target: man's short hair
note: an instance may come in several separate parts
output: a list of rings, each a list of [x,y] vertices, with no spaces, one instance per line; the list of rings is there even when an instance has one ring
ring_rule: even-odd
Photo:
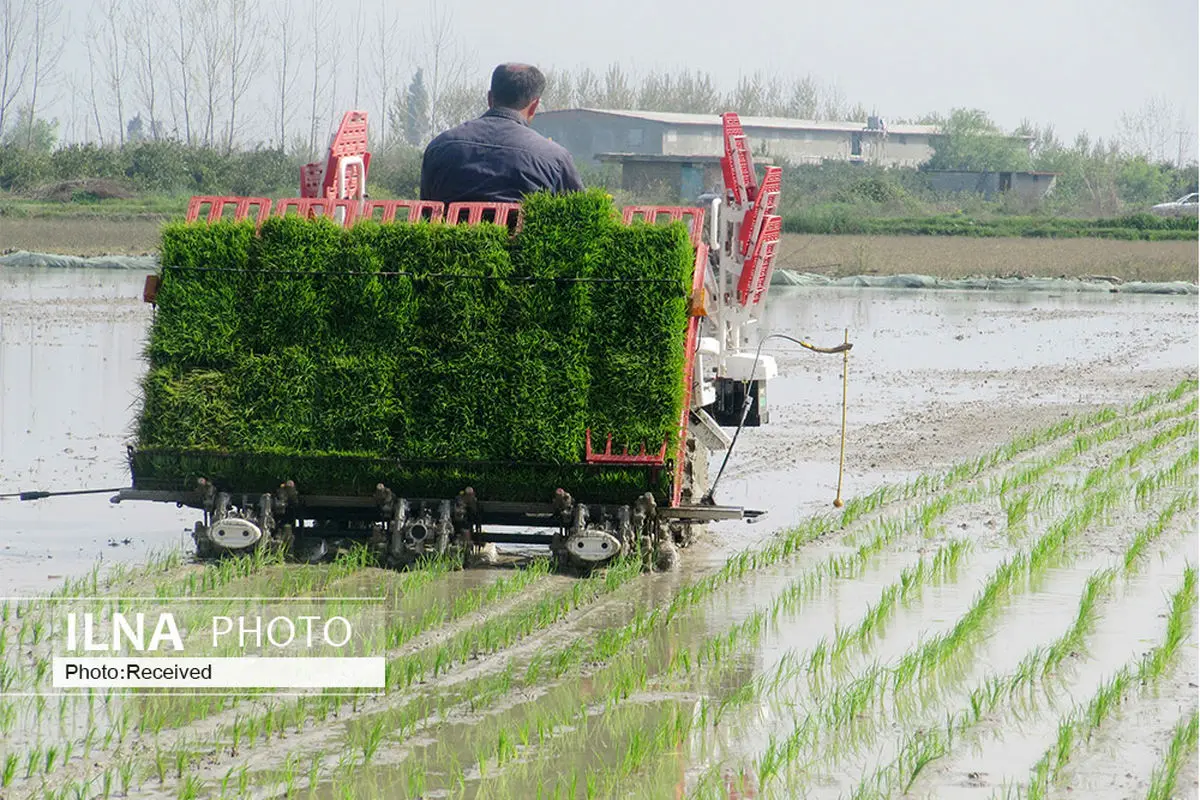
[[[530,64],[499,64],[493,72],[490,87],[494,105],[520,110],[525,108],[535,100],[541,97],[546,85],[546,79],[539,69]]]

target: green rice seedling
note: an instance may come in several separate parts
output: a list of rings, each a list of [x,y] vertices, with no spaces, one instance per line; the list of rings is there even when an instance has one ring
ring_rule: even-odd
[[[558,462],[578,462],[586,426],[612,433],[618,442],[653,445],[674,435],[682,396],[682,344],[692,253],[682,226],[621,226],[602,192],[566,197],[529,198],[523,229],[513,241],[497,226],[361,225],[347,233],[326,220],[272,219],[255,236],[243,226],[170,226],[164,235],[163,297],[152,332],[138,449],[133,461],[135,483],[177,484],[195,473],[252,486],[278,480],[284,468],[309,492],[371,488],[379,479],[406,488],[406,494],[437,496],[472,484],[482,496],[517,490],[532,479],[543,495],[573,476],[561,469],[514,477],[422,470],[381,471],[360,457]],[[643,477],[614,471],[603,482],[578,474],[579,489],[629,499],[647,487]],[[239,474],[204,450],[264,455]],[[610,277],[625,270],[641,283],[587,283],[592,271]],[[636,335],[613,338],[612,313],[626,316]],[[293,457],[312,453],[333,456],[310,472]],[[606,320],[591,323],[590,308],[604,307]],[[588,383],[599,377],[607,391],[589,392]]]
[[[383,718],[379,717],[374,722],[366,731],[359,745],[362,755],[362,764],[368,764],[372,759],[377,751],[383,740],[384,735]]]
[[[154,754],[153,774],[157,776],[160,785],[165,785],[168,765],[167,754],[156,746]]]
[[[50,774],[58,762],[58,757],[60,753],[59,748],[54,745],[48,745],[45,750],[44,755],[43,768],[42,772],[46,775]]]
[[[1089,741],[1093,733],[1108,719],[1134,686],[1152,684],[1159,680],[1174,660],[1181,642],[1186,638],[1192,611],[1196,603],[1197,571],[1195,567],[1187,567],[1181,587],[1172,595],[1166,630],[1162,642],[1138,661],[1121,669],[1099,687],[1086,705],[1075,709],[1060,722],[1057,739],[1046,751],[1031,771],[1031,777],[1025,793],[1028,798],[1044,797],[1071,759],[1076,744],[1080,741]]]
[[[41,747],[36,747],[26,752],[25,763],[24,777],[27,781],[31,778],[41,761],[42,757]]]
[[[19,761],[18,755],[14,752],[8,752],[5,756],[2,766],[0,766],[0,788],[8,787],[13,781],[15,777]]]
[[[181,800],[195,800],[200,797],[203,786],[201,779],[197,775],[189,774],[181,783],[179,787],[177,797]]]
[[[118,769],[118,774],[120,781],[122,794],[128,796],[132,788],[134,773],[134,763],[132,759],[127,759],[119,764]]]
[[[1161,763],[1156,766],[1152,774],[1150,786],[1146,796],[1148,800],[1169,800],[1174,796],[1179,774],[1185,761],[1196,752],[1200,727],[1200,718],[1194,709],[1190,715],[1176,724],[1170,743]]]
[[[323,752],[319,751],[312,756],[307,775],[307,782],[311,792],[317,787],[324,757]]]
[[[785,557],[786,553],[783,548],[779,548],[778,551],[773,551],[768,559],[760,561],[756,560],[755,570],[762,564],[768,564]],[[648,615],[646,619],[638,621],[638,625],[642,626],[642,630],[649,630],[649,628],[658,626],[658,619],[665,619],[665,615],[660,614],[651,620]],[[813,535],[818,531],[814,528],[810,528],[805,531],[804,536]],[[687,593],[680,593],[679,597],[683,597],[684,601],[691,600]],[[716,582],[704,585],[703,589],[715,588]],[[575,658],[568,658],[568,660],[552,662],[555,663],[569,663]],[[677,608],[682,608],[686,607],[686,602],[681,602]],[[698,592],[690,597],[700,597],[701,593]],[[749,564],[749,561],[742,560],[742,565]],[[582,649],[577,651],[582,653],[587,651]],[[785,553],[781,555],[776,555],[776,553]],[[745,565],[741,569],[745,571]]]

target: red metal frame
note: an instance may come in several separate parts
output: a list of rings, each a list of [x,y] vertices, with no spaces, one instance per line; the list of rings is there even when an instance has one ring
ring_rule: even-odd
[[[324,173],[324,167],[320,162],[305,164],[300,169],[300,192],[302,198],[315,198],[321,195],[321,185]]]
[[[382,210],[382,217],[379,221],[383,223],[389,223],[395,221],[398,212],[402,210],[406,212],[404,221],[415,222],[425,219],[431,222],[442,221],[445,209],[444,203],[433,201],[395,200],[366,200],[363,205],[360,219],[374,219],[374,215],[377,210]]]
[[[305,165],[301,168],[301,198],[326,198],[335,199],[338,164],[341,159],[347,157],[361,157],[363,161],[362,174],[355,171],[349,171],[346,178],[346,192],[349,197],[357,196],[360,185],[364,184],[371,157],[368,147],[367,122],[368,112],[353,110],[345,113],[331,144],[325,164],[316,162]]]
[[[660,216],[666,216],[671,221],[687,221],[693,246],[698,248],[702,242],[705,213],[705,208],[692,207],[640,205],[626,206],[622,212],[623,223],[627,225],[639,218],[651,223],[657,223]]]
[[[478,224],[485,221],[483,217],[485,212],[492,212],[493,216],[491,222],[515,230],[519,230],[523,221],[523,211],[520,203],[460,202],[448,204],[444,219],[447,224]]]
[[[694,374],[695,359],[698,346],[701,318],[699,314],[694,313],[689,317],[685,340],[684,394],[679,427],[679,441],[676,455],[674,480],[672,490],[672,506],[678,506],[681,502],[686,454],[687,438]],[[708,247],[704,243],[697,247],[693,273],[692,298],[698,298],[702,292],[708,264]]]

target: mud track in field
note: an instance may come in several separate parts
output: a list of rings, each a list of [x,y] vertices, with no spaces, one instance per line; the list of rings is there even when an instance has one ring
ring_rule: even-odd
[[[578,579],[544,575],[506,589],[519,568],[436,575],[429,584],[371,569],[330,578],[316,592],[395,594],[414,632],[387,653],[393,664],[439,665],[385,694],[318,712],[315,701],[264,697],[187,711],[117,699],[89,724],[86,703],[38,717],[29,700],[0,701],[0,726],[8,725],[0,761],[15,753],[19,763],[0,797],[40,795],[44,789],[120,796],[126,771],[132,797],[287,796],[290,786],[317,797],[515,796],[584,796],[590,775],[600,796],[730,796],[728,786],[758,786],[761,796],[846,796],[861,789],[892,797],[907,783],[924,796],[984,797],[1025,784],[1060,721],[1089,699],[1109,674],[1161,643],[1169,596],[1195,562],[1195,387],[1164,395],[1196,375],[1196,308],[1191,299],[826,290],[774,294],[768,322],[774,329],[827,345],[851,328],[849,427],[844,497],[863,499],[887,484],[910,486],[856,505],[854,521],[793,535],[796,551],[735,571],[726,560],[740,551],[768,552],[781,533],[831,509],[840,441],[841,359],[776,348],[781,375],[770,387],[771,425],[744,431],[717,490],[717,500],[769,510],[764,523],[711,525],[673,574],[629,576],[570,598]],[[0,480],[27,488],[85,481],[122,483],[118,435],[125,430],[148,308],[117,298],[137,295],[134,278],[55,275],[0,283],[0,367],[24,382],[4,381],[0,419]],[[192,514],[165,507],[111,507],[96,497],[57,506],[0,504],[0,580],[17,592],[43,591],[90,567],[96,554],[142,560],[146,551],[181,541]],[[1088,742],[1077,742],[1048,793],[1114,797],[1145,793],[1178,720],[1195,709],[1194,616],[1181,648],[1150,694],[1131,690]],[[974,689],[1001,678],[1020,683],[1019,660],[1057,642],[1096,576],[1118,566],[1064,662],[1018,700],[1004,694],[979,721],[964,717],[950,747],[907,778],[915,733],[928,750],[938,743],[937,721],[962,710]],[[851,725],[831,726],[850,687],[863,692],[873,663],[886,673],[935,637],[955,630],[1002,565],[1034,551],[1048,554],[976,617],[919,689],[884,689]],[[163,560],[152,572],[124,575],[119,588],[209,595],[281,590],[291,569],[270,564],[196,588],[208,568]],[[1082,421],[936,482],[922,479],[1074,418]],[[496,599],[419,627],[422,604],[447,604],[491,590]],[[821,690],[787,666],[797,658],[827,665]],[[1181,764],[1177,795],[1196,796],[1195,757]],[[436,661],[437,652],[470,641],[466,660]],[[1142,554],[1122,566],[1137,531],[1148,531]],[[827,663],[819,650],[858,636]],[[478,644],[499,631],[505,634],[494,650]],[[137,725],[166,709],[161,727]]]

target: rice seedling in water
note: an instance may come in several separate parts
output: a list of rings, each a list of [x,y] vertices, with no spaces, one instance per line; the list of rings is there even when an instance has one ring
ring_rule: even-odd
[[[1066,529],[1060,525],[1054,532],[1054,538],[1060,543],[1069,539],[1071,530],[1078,530],[1080,525],[1086,520],[1088,514],[1073,513]],[[1098,509],[1102,509],[1108,503],[1115,502],[1116,494],[1102,489],[1099,494],[1100,500],[1090,500],[1090,513],[1094,515]],[[1001,583],[1013,584],[1017,576],[1016,565],[1010,565],[1009,569],[1000,573]],[[735,560],[731,560],[727,566],[733,571],[743,573],[750,565],[745,557]],[[1038,563],[1043,566],[1047,561],[1049,551],[1044,551]],[[659,611],[654,612],[654,622],[659,622],[665,617]],[[908,666],[913,669],[921,662],[916,660],[908,661]],[[993,592],[984,596],[991,597],[993,603],[998,596]],[[686,597],[686,593],[681,593],[676,597]],[[569,659],[557,663],[570,663]],[[856,696],[863,697],[865,693]],[[684,659],[679,659],[682,664]]]
[[[18,755],[14,752],[10,752],[5,755],[2,767],[0,767],[0,789],[10,785],[15,777],[17,770],[19,759]]]
[[[362,762],[364,765],[370,762],[374,756],[383,740],[384,734],[384,721],[382,717],[378,717],[366,732],[359,744],[359,748],[362,753]]]
[[[1108,718],[1135,686],[1151,685],[1160,679],[1174,659],[1190,625],[1192,608],[1196,605],[1197,571],[1195,567],[1187,567],[1182,586],[1172,595],[1166,630],[1162,642],[1133,664],[1125,666],[1099,687],[1086,705],[1075,709],[1060,722],[1057,738],[1034,766],[1024,796],[1033,800],[1043,799],[1071,759],[1076,745],[1081,741],[1089,741],[1092,735]]]
[[[1194,709],[1190,715],[1176,724],[1170,743],[1161,763],[1156,766],[1151,777],[1150,787],[1146,796],[1148,800],[1169,800],[1174,796],[1179,774],[1185,761],[1196,753],[1200,728],[1200,718]]]

